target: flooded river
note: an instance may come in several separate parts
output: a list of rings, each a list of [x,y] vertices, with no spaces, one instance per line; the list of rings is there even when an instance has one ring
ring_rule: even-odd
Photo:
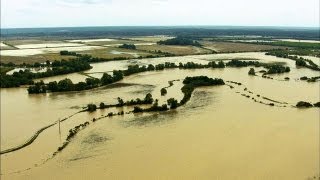
[[[31,145],[17,151],[1,155],[1,179],[77,179],[211,179],[307,179],[319,176],[319,127],[319,108],[299,109],[292,107],[299,101],[319,102],[320,98],[319,91],[319,82],[310,83],[297,80],[303,76],[319,76],[319,72],[303,68],[297,69],[293,60],[267,56],[262,53],[238,53],[236,54],[225,54],[119,61],[92,64],[93,68],[81,74],[77,74],[47,78],[45,81],[59,80],[69,76],[75,83],[83,80],[88,76],[101,77],[103,72],[109,72],[115,69],[124,69],[131,64],[157,64],[167,62],[189,62],[206,63],[213,60],[241,58],[253,58],[268,62],[283,62],[291,67],[291,73],[273,75],[274,79],[265,79],[258,76],[248,76],[249,67],[238,68],[182,70],[176,69],[140,73],[126,77],[116,85],[107,86],[92,90],[80,92],[54,93],[35,95],[28,95],[25,88],[1,89],[1,151],[24,143],[39,129],[69,116],[74,115],[61,123],[61,135],[57,124],[43,131]],[[101,110],[91,113],[85,112],[74,114],[90,103],[117,104],[117,96],[127,100],[144,97],[149,92],[162,104],[172,97],[180,100],[183,96],[181,92],[182,80],[187,76],[204,75],[229,81],[242,82],[241,86],[234,85],[233,90],[227,86],[197,88],[187,104],[175,110],[160,113],[126,114],[122,116],[107,117],[91,123],[92,118],[97,118],[110,112],[129,111],[134,107],[113,108]],[[65,149],[52,158],[52,155],[65,140],[70,129],[89,120],[91,124],[76,135]],[[271,106],[252,101],[251,97],[264,101],[263,97],[286,103],[286,107]],[[160,89],[169,85],[167,81],[178,80],[169,88],[166,96],[160,96]],[[290,77],[290,81],[283,81],[284,77]],[[240,94],[250,94],[249,99]]]

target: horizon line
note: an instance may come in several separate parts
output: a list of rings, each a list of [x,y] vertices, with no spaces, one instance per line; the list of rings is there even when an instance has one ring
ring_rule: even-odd
[[[42,29],[51,28],[81,28],[100,27],[236,27],[240,28],[241,27],[260,28],[309,28],[320,29],[320,25],[318,26],[289,26],[283,25],[285,26],[273,25],[89,25],[87,26],[41,26],[35,27],[37,26],[31,27],[6,27],[2,28],[0,25],[0,29],[39,29],[44,28]]]

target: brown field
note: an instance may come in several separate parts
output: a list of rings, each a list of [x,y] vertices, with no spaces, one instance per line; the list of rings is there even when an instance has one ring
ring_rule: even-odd
[[[53,40],[37,39],[18,39],[14,40],[8,40],[4,42],[7,44],[15,46],[18,45],[32,44],[36,44],[51,43],[64,43],[63,41]]]
[[[157,42],[163,40],[165,40],[173,38],[174,37],[164,36],[141,36],[137,37],[133,37],[127,38],[127,39],[139,41],[153,42]]]
[[[203,54],[210,53],[210,51],[202,48],[191,46],[176,46],[158,45],[151,45],[145,46],[141,45],[143,46],[137,46],[137,49],[141,50],[154,52],[155,51],[160,51],[169,53],[177,55],[188,55],[199,54]]]
[[[112,41],[80,42],[87,45],[101,46],[105,46],[112,45],[107,47],[103,47],[100,49],[95,49],[80,51],[77,53],[84,54],[88,54],[94,57],[110,59],[120,57],[132,58],[136,58],[140,56],[145,57],[151,55],[159,54],[158,51],[160,51],[176,55],[184,55],[207,54],[212,52],[211,50],[219,52],[241,52],[260,51],[272,49],[280,47],[265,45],[261,45],[245,43],[223,42],[203,41],[199,42],[204,45],[204,48],[197,47],[191,46],[172,46],[153,44],[155,45],[137,45],[137,50],[132,50],[117,48],[117,45],[126,43],[128,44],[151,43],[171,38],[172,37],[160,36],[147,36],[143,37],[133,37],[129,39],[116,39]],[[4,63],[12,62],[16,64],[20,64],[25,63],[32,64],[36,62],[44,62],[48,60],[51,61],[65,59],[67,60],[75,57],[70,56],[62,56],[56,52],[51,52],[47,54],[32,55],[30,56],[1,56],[1,61]],[[4,42],[6,43],[15,46],[19,45],[53,43],[68,43],[68,40],[64,40],[28,39],[18,39],[16,40],[9,40]],[[11,47],[4,47],[7,48],[13,48]],[[110,47],[113,45],[115,47]]]
[[[29,64],[33,64],[36,62],[43,63],[41,62],[46,62],[47,60],[52,61],[57,60],[61,60],[63,59],[68,60],[74,58],[73,56],[62,56],[58,53],[49,53],[51,54],[46,54],[27,56],[1,56],[1,62],[3,63],[7,63],[11,62],[15,64],[21,64],[25,63]]]
[[[140,56],[144,57],[150,55],[152,55],[152,53],[149,53],[141,51],[135,50],[131,50],[114,47],[110,47],[102,49],[97,49],[85,51],[78,52],[81,54],[86,54],[90,55],[94,57],[103,58],[109,59],[118,57],[135,58],[135,56]],[[112,51],[121,52],[121,54],[116,54],[112,53]]]
[[[205,46],[203,47],[219,52],[244,52],[261,51],[273,49],[277,49],[282,47],[271,46],[269,45],[261,45],[245,43],[241,43],[225,42],[220,42],[204,41],[199,42]]]
[[[2,46],[1,48],[0,46],[0,50],[12,50],[16,48],[9,46]]]
[[[141,41],[126,40],[118,39],[114,41],[104,41],[88,42],[79,42],[87,45],[103,46],[106,45],[112,45],[123,44],[127,43],[125,44],[130,44],[141,43]]]
[[[77,53],[82,54],[87,54],[93,56],[93,57],[110,59],[119,57],[134,58],[138,56],[140,56],[144,57],[150,55],[152,55],[152,53],[145,52],[136,50],[120,49],[122,48],[112,47],[107,47],[109,48],[97,49],[89,50],[77,52]],[[62,56],[58,53],[51,53],[49,54],[43,54],[28,56],[1,56],[1,62],[6,63],[13,62],[11,63],[18,64],[24,64],[22,63],[32,64],[36,62],[41,62],[39,63],[46,62],[47,60],[51,61],[64,59],[68,60],[76,57],[72,56]],[[112,51],[120,52],[122,53],[117,54],[113,54]]]

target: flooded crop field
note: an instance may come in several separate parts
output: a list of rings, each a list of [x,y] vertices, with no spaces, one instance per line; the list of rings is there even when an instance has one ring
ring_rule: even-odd
[[[249,67],[231,67],[220,69],[167,69],[160,71],[143,72],[127,76],[115,83],[94,89],[76,92],[60,92],[40,94],[28,94],[26,87],[1,89],[1,180],[40,179],[92,179],[152,179],[156,177],[162,179],[308,179],[319,176],[319,112],[319,108],[295,108],[297,101],[318,102],[320,98],[319,89],[319,81],[307,82],[299,79],[303,76],[313,77],[320,76],[319,72],[304,68],[297,68],[293,60],[266,55],[261,52],[249,52],[247,53],[236,53],[138,59],[92,63],[92,69],[78,73],[42,78],[43,82],[57,81],[69,78],[74,82],[84,81],[88,76],[99,78],[105,73],[112,74],[112,70],[123,70],[132,65],[153,65],[169,62],[177,64],[191,62],[205,64],[209,62],[228,61],[235,59],[246,61],[257,61],[265,63],[279,63],[290,67],[291,72],[275,75],[268,75],[273,78],[264,78],[260,75],[248,76]],[[135,106],[114,107],[99,109],[93,112],[83,111],[90,102],[98,105],[102,102],[116,105],[118,96],[125,100],[139,98],[143,99],[149,92],[160,105],[166,103],[169,98],[183,99],[183,80],[188,76],[204,76],[223,79],[226,84],[222,86],[197,87],[193,93],[190,100],[183,106],[163,112],[129,113]],[[64,149],[57,150],[63,145],[70,134],[69,130],[81,124],[81,130],[69,140]],[[7,150],[27,143],[28,145],[12,152],[2,153]],[[167,94],[162,97],[160,90],[166,86]],[[255,67],[257,72],[264,68]],[[115,115],[109,116],[110,111]],[[287,76],[290,80],[284,80]]]
[[[25,46],[29,48],[20,49],[8,50],[4,50],[0,51],[1,56],[25,56],[38,55],[56,52],[57,53],[64,50],[73,51],[83,51],[103,48],[99,46],[86,46],[77,44],[76,46],[71,46],[67,47],[68,44],[65,45],[61,47],[57,46],[58,47],[46,47],[42,48],[43,46],[47,46],[45,45],[41,45],[41,48],[30,48],[35,46],[33,45],[27,46]]]

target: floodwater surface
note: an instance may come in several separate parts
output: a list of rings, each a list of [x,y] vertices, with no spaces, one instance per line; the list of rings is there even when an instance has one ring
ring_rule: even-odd
[[[225,54],[119,61],[92,64],[93,69],[83,72],[92,75],[117,69],[125,69],[128,65],[137,64],[142,65],[169,62],[189,62],[206,63],[213,60],[239,58],[254,58],[268,62],[283,62],[291,67],[291,72],[279,75],[273,75],[274,79],[266,79],[259,76],[248,76],[249,67],[241,68],[207,69],[183,70],[175,69],[147,72],[131,75],[116,84],[81,92],[54,93],[35,95],[28,95],[25,88],[1,89],[1,150],[16,146],[26,141],[39,129],[58,120],[76,114],[60,124],[60,134],[58,124],[47,129],[30,145],[20,150],[1,155],[1,179],[7,180],[32,179],[98,179],[246,179],[292,179],[307,179],[319,176],[319,108],[299,109],[292,107],[300,100],[316,103],[320,100],[319,89],[319,82],[310,83],[298,80],[302,75],[317,76],[319,72],[303,68],[295,69],[294,61],[265,55],[261,53],[238,53],[236,54]],[[106,115],[110,112],[131,111],[133,107],[114,108],[101,110],[92,113],[86,112],[74,114],[90,103],[117,104],[117,96],[127,100],[144,97],[147,93],[151,93],[155,99],[159,99],[159,105],[163,104],[171,97],[181,100],[183,96],[180,89],[183,85],[182,80],[187,76],[198,76],[200,75],[222,79],[234,88],[228,86],[200,87],[195,90],[190,101],[178,109],[160,113],[126,114],[122,116],[106,117],[94,122],[90,120]],[[89,126],[79,132],[63,150],[53,157],[51,156],[65,140],[70,129],[86,121],[90,122]],[[271,106],[253,101],[253,97],[260,101],[271,103],[263,97],[285,103],[285,107]],[[169,86],[168,81],[173,81],[173,86],[167,88],[168,93],[165,97],[160,95],[160,89]],[[226,81],[234,81],[242,83],[241,87]],[[290,77],[290,81],[283,81],[284,77]],[[240,94],[250,95],[249,99]]]

